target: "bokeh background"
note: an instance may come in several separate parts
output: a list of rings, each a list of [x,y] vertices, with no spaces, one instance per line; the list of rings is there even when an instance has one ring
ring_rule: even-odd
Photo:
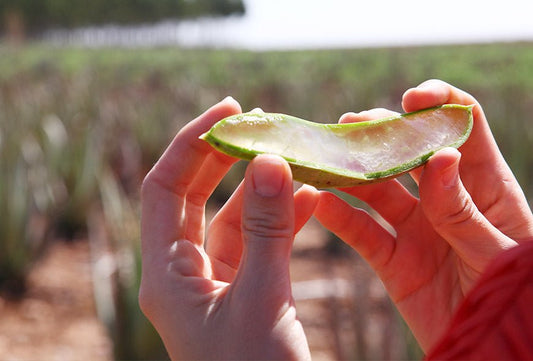
[[[473,94],[483,106],[498,143],[531,204],[533,195],[533,34],[528,3],[510,1],[504,9],[495,3],[452,2],[434,8],[425,1],[381,2],[294,0],[107,0],[79,3],[61,0],[0,0],[0,359],[25,360],[151,360],[168,358],[158,337],[138,308],[137,295],[140,273],[139,232],[139,189],[143,178],[174,135],[183,125],[228,94],[239,100],[245,110],[260,107],[266,111],[281,112],[316,121],[333,123],[345,112],[381,107],[399,111],[402,92],[432,77],[442,79]],[[376,278],[359,256],[322,228],[312,219],[296,238],[291,269],[298,312],[306,330],[315,360],[347,360],[420,359],[422,354]],[[231,170],[209,202],[208,220],[239,183],[246,163],[240,162]],[[416,189],[406,176],[401,179],[416,195]],[[356,206],[367,207],[354,199],[347,199]]]

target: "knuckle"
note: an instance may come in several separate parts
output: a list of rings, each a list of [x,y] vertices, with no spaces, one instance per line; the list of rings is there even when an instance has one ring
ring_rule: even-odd
[[[151,172],[149,172],[144,178],[141,184],[141,193],[144,194],[150,191],[154,184],[153,177],[153,173]]]
[[[152,311],[154,308],[154,300],[152,296],[153,293],[148,290],[146,284],[146,282],[141,282],[141,284],[139,288],[138,300],[139,306],[141,310],[146,317],[150,319],[151,317]]]
[[[202,208],[204,207],[211,193],[209,191],[197,190],[196,191],[188,193],[187,196],[187,202],[197,207]]]
[[[463,196],[453,209],[446,213],[441,222],[440,226],[447,226],[445,227],[454,226],[460,226],[472,221],[476,212],[476,208],[471,200]]]
[[[251,237],[255,239],[284,239],[292,237],[293,231],[291,224],[287,219],[276,217],[276,215],[266,212],[259,216],[244,215],[242,227],[243,232],[247,237]]]

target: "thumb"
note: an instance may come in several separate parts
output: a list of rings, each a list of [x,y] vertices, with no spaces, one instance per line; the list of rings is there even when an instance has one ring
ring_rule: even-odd
[[[484,269],[487,262],[504,249],[513,246],[514,242],[502,233],[488,221],[478,209],[461,181],[459,173],[459,164],[461,155],[457,149],[447,148],[438,152],[430,158],[423,171],[419,186],[419,191],[422,208],[426,217],[440,236],[444,238],[460,257],[473,268],[480,271]]]
[[[252,160],[247,169],[244,182],[241,229],[244,246],[241,262],[234,284],[235,287],[259,300],[270,300],[274,297],[281,296],[286,300],[290,297],[289,261],[294,235],[294,200],[291,171],[287,163],[281,157],[270,155],[260,155]]]

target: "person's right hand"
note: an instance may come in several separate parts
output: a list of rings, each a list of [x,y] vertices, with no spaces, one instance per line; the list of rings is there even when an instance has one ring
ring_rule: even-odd
[[[393,228],[395,234],[391,234],[364,211],[352,207],[331,193],[323,192],[314,214],[319,221],[360,253],[381,278],[390,295],[424,350],[430,349],[444,332],[457,306],[473,286],[490,261],[501,252],[533,237],[533,216],[522,191],[496,145],[481,107],[472,96],[444,82],[433,80],[407,91],[403,98],[403,109],[408,112],[448,103],[474,105],[474,125],[470,138],[459,150],[448,148],[433,155],[424,167],[410,173],[419,186],[419,199],[410,194],[397,180],[372,185],[348,188],[343,191],[363,200],[381,215]],[[342,116],[341,123],[370,120],[390,115],[390,111],[375,109],[370,111]]]

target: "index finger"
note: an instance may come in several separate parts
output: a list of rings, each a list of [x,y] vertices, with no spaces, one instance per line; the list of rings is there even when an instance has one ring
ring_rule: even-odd
[[[216,122],[226,117],[241,112],[240,105],[233,99],[228,97],[208,110],[179,131],[161,157],[143,181],[141,194],[142,200],[141,229],[141,237],[143,241],[143,252],[146,244],[154,245],[158,244],[169,245],[174,241],[181,238],[181,233],[184,228],[185,214],[185,196],[188,188],[207,157],[213,150],[208,144],[198,138]]]

